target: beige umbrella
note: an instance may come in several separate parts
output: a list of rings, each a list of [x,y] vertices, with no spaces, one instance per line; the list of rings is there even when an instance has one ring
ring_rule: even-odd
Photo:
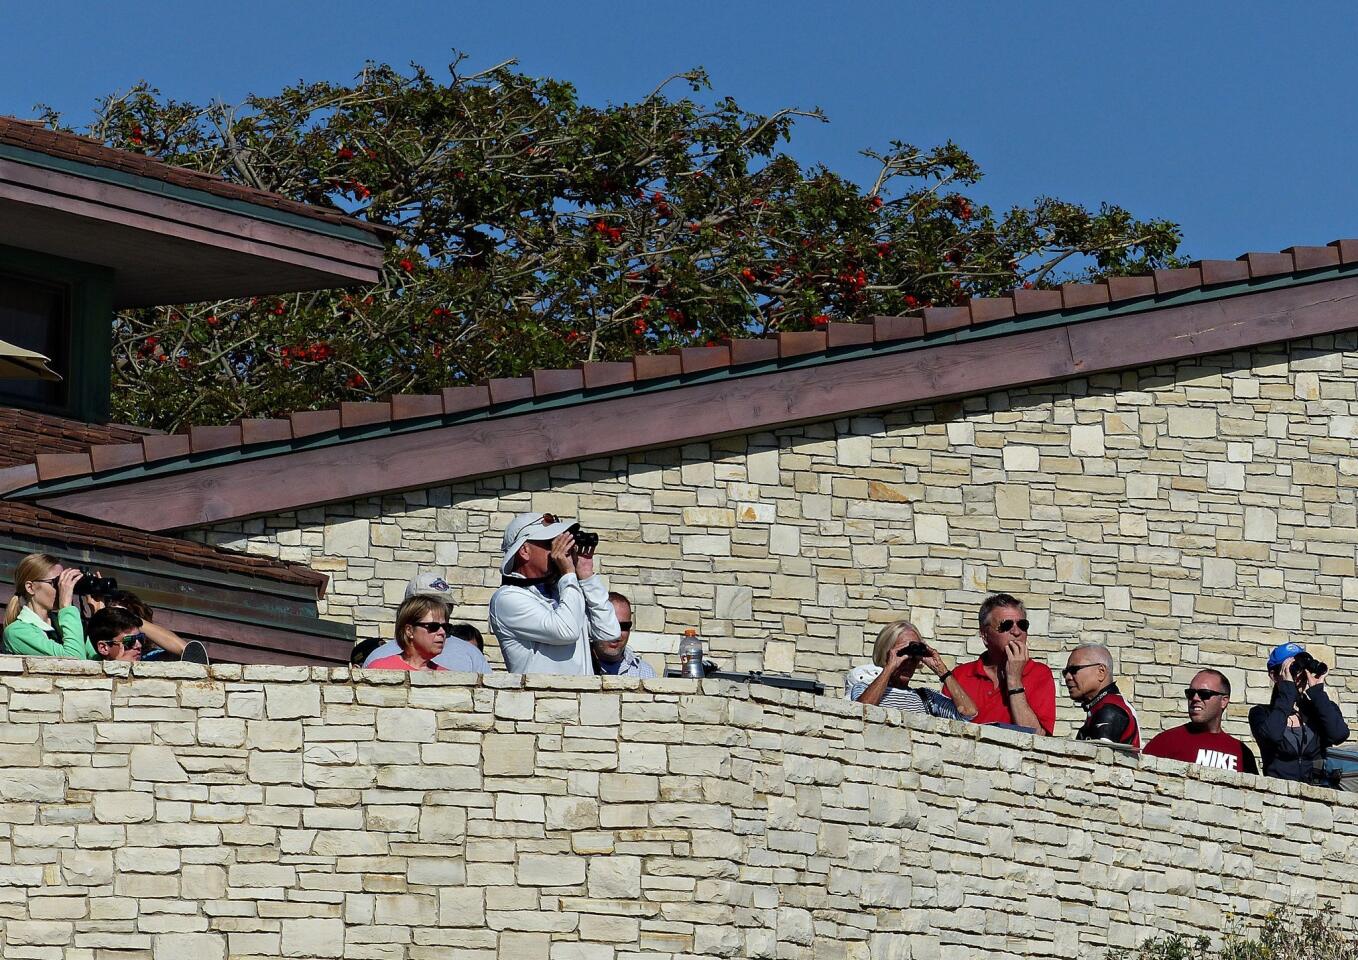
[[[35,379],[59,381],[61,376],[49,368],[50,359],[39,353],[0,340],[0,379]]]

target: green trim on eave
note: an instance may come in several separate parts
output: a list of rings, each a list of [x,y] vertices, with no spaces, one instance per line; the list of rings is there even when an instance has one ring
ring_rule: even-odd
[[[677,387],[724,381],[794,369],[804,369],[877,356],[899,354],[952,343],[962,343],[1193,304],[1228,299],[1257,292],[1303,286],[1358,276],[1358,263],[1295,274],[1144,297],[1108,305],[1028,315],[909,340],[853,345],[801,356],[551,395],[545,398],[532,398],[456,414],[434,416],[341,429],[298,439],[184,456],[110,471],[97,475],[84,475],[15,489],[3,496],[8,499],[55,495],[192,470],[443,427],[490,420],[629,396],[648,395]]]
[[[208,192],[118,170],[80,162],[8,144],[0,144],[0,158],[24,164],[166,197],[203,207],[345,240],[380,249],[384,246],[379,237],[364,229],[306,217],[299,214],[245,201],[223,197]]]

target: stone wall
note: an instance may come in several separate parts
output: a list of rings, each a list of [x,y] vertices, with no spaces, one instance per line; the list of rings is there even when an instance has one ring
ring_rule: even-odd
[[[1351,693],[1346,670],[1358,653],[1358,531],[1355,492],[1358,487],[1358,335],[1348,334],[939,404],[577,464],[255,520],[203,533],[216,543],[313,565],[334,577],[324,615],[358,624],[360,636],[388,631],[406,579],[419,569],[440,568],[462,593],[457,617],[485,626],[485,602],[497,584],[500,535],[513,513],[533,509],[575,516],[604,535],[603,565],[610,584],[635,600],[636,644],[654,654],[673,650],[684,627],[698,627],[728,666],[813,675],[838,689],[847,666],[865,661],[881,624],[908,615],[954,659],[978,653],[974,610],[986,592],[1004,590],[1027,598],[1036,653],[1056,668],[1076,642],[1098,640],[1114,646],[1148,732],[1180,722],[1183,686],[1201,664],[1225,668],[1242,702],[1267,698],[1262,658],[1269,647],[1290,637],[1323,645],[1322,656],[1340,658],[1333,684]],[[1077,711],[1064,704],[1060,732],[1068,729]],[[1243,702],[1230,722],[1242,732]]]
[[[415,960],[434,957],[593,960],[654,957],[845,958],[1093,957],[1161,930],[1217,932],[1230,912],[1253,922],[1275,906],[1330,906],[1358,916],[1358,802],[1350,795],[1114,753],[1109,749],[917,717],[801,694],[708,681],[431,675],[278,667],[140,665],[0,659],[0,954],[11,960],[211,960],[290,957]]]

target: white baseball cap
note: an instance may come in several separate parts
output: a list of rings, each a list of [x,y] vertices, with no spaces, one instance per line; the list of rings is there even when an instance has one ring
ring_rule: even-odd
[[[418,574],[409,581],[405,590],[404,599],[409,599],[415,596],[430,596],[438,598],[448,603],[454,603],[453,589],[442,574],[433,571]]]
[[[551,541],[561,534],[579,527],[577,522],[560,518],[550,513],[524,513],[515,517],[508,526],[502,540],[502,573],[507,574],[512,573],[514,556],[523,545],[530,541]]]

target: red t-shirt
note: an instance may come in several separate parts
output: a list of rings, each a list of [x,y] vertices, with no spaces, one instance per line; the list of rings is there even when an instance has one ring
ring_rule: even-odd
[[[416,670],[398,654],[378,659],[373,661],[367,665],[366,669],[391,669],[412,671]],[[446,669],[430,660],[422,669],[441,670]]]
[[[1248,773],[1258,773],[1254,754],[1246,744],[1234,737],[1224,733],[1195,732],[1187,724],[1160,733],[1147,744],[1143,752],[1147,755],[1178,760],[1210,767]]]
[[[1007,696],[1001,687],[995,685],[986,673],[982,661],[979,657],[976,661],[956,667],[953,672],[954,677],[975,703],[978,711],[972,722],[978,723],[1015,723]],[[1055,682],[1051,670],[1043,663],[1030,659],[1025,666],[1022,675],[1022,684],[1027,701],[1045,732],[1050,735],[1053,731],[1056,717]]]

